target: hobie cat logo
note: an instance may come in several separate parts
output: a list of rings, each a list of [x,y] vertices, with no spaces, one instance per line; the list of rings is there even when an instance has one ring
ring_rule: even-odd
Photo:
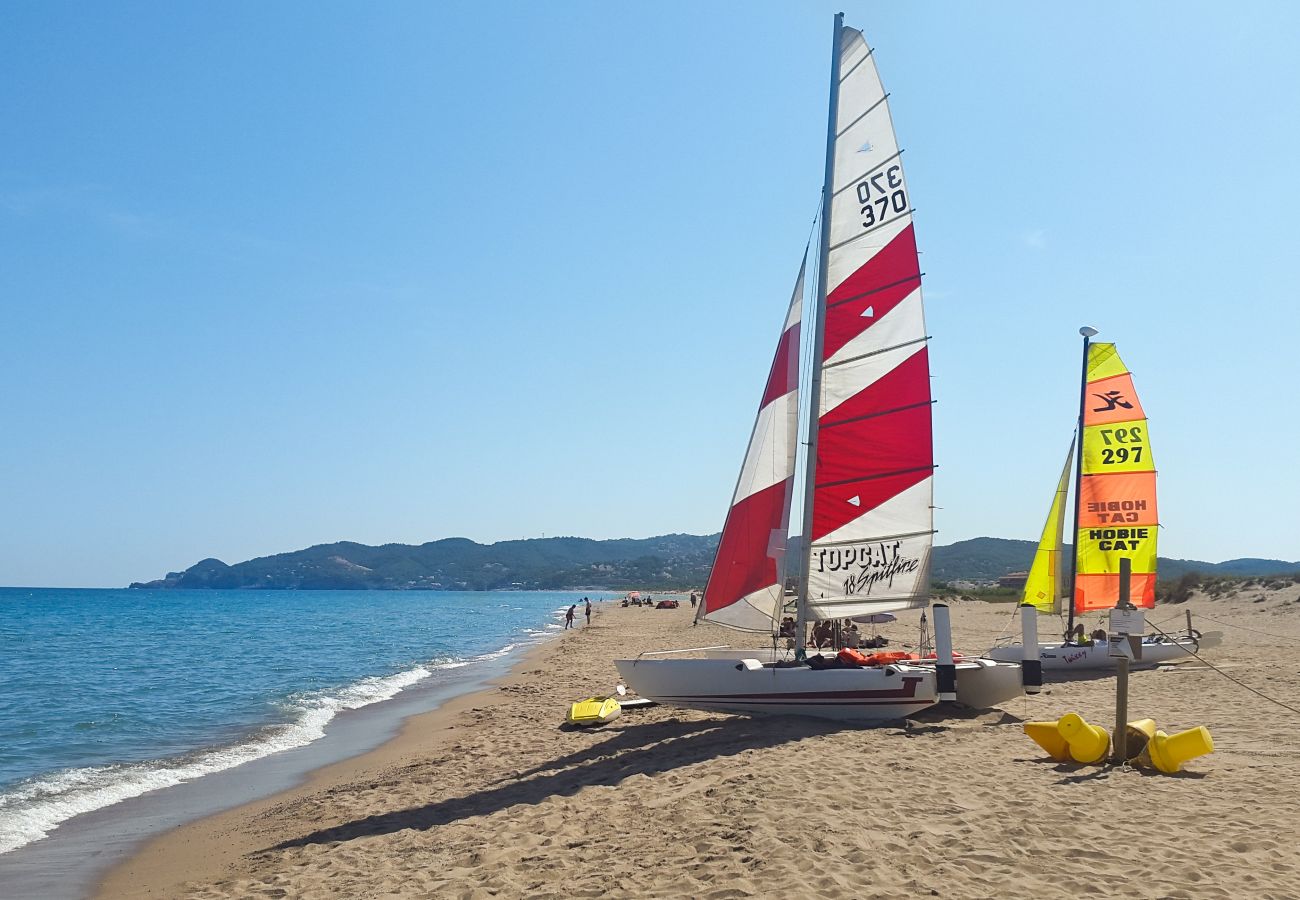
[[[873,148],[870,142],[868,141],[858,148],[857,153],[867,153],[871,152]]]
[[[1123,398],[1122,392],[1118,390],[1112,390],[1102,394],[1094,394],[1104,405],[1091,411],[1095,413],[1109,412],[1118,408],[1129,410],[1133,409],[1132,404]]]

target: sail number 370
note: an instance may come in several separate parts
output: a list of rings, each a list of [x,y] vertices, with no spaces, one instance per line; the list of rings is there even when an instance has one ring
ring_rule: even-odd
[[[895,214],[901,214],[907,210],[907,200],[902,180],[900,165],[894,165],[883,171],[869,176],[857,184],[857,193],[860,204],[864,227],[869,227],[885,222],[891,211]]]
[[[1102,465],[1121,464],[1131,462],[1139,464],[1142,460],[1144,438],[1140,426],[1113,428],[1105,428],[1098,430],[1105,445],[1102,449]]]

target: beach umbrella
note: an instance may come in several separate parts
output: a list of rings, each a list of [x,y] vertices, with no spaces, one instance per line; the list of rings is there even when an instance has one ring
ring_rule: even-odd
[[[893,622],[897,620],[896,616],[887,612],[883,612],[854,617],[851,620],[858,623],[871,624],[883,624]]]

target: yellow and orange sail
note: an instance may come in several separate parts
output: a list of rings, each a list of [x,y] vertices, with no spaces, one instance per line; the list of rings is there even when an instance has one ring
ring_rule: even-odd
[[[1156,472],[1151,450],[1146,417],[1133,386],[1131,376],[1112,343],[1094,343],[1089,346],[1083,416],[1081,491],[1078,500],[1077,565],[1074,604],[1076,614],[1115,606],[1119,595],[1121,558],[1131,559],[1130,601],[1138,607],[1153,608],[1155,600],[1158,519],[1156,501]]]

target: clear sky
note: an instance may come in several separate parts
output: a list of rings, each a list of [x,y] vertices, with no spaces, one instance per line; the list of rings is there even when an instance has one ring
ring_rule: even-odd
[[[334,540],[417,543],[454,535],[482,541],[567,534],[602,538],[720,530],[820,190],[831,17],[839,6],[877,49],[917,209],[934,374],[939,543],[984,535],[1037,538],[1076,416],[1080,324],[1117,343],[1144,399],[1161,479],[1162,555],[1217,560],[1246,556],[1300,559],[1297,413],[1300,233],[1300,4],[1284,3],[447,3],[69,3],[13,0],[0,9],[0,585],[119,585],[183,568],[209,555],[231,562]]]

